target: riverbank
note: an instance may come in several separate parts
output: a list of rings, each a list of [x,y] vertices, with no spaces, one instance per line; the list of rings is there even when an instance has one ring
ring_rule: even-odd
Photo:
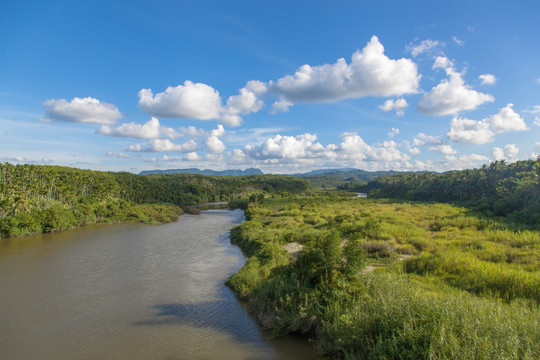
[[[0,219],[0,238],[16,237],[53,232],[76,228],[84,225],[97,224],[133,223],[161,224],[175,221],[183,212],[182,207],[166,204],[135,204],[120,200],[95,203],[82,203],[72,205],[58,202],[51,204],[44,210],[34,209],[29,212],[22,212],[12,216],[7,216]]]
[[[227,280],[228,286],[247,303],[251,311],[274,335],[299,334],[314,339],[321,352],[338,358],[463,359],[536,359],[540,356],[540,235],[537,230],[514,229],[510,225],[473,216],[463,208],[442,204],[417,204],[345,197],[338,195],[311,194],[291,197],[266,199],[258,204],[251,203],[246,211],[247,221],[231,231],[231,241],[241,247],[250,257],[242,269]],[[302,248],[295,258],[286,252],[286,244],[295,244],[295,249]]]

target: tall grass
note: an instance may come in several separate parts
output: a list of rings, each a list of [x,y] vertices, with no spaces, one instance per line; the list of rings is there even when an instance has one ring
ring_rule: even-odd
[[[537,229],[514,228],[510,225],[470,214],[466,209],[443,204],[395,203],[385,200],[353,199],[326,194],[267,199],[261,204],[249,204],[246,214],[249,220],[232,232],[232,241],[240,246],[251,256],[245,266],[228,280],[228,285],[241,297],[247,300],[251,310],[275,335],[298,333],[314,338],[321,352],[348,359],[540,359],[540,236]],[[282,249],[282,245],[293,241],[305,244],[296,262]],[[378,266],[359,271],[367,263]]]

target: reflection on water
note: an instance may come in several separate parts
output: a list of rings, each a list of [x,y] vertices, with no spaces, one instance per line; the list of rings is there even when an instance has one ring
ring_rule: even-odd
[[[154,226],[136,224],[86,227],[78,230],[14,239],[2,239],[0,245],[0,357],[7,359],[303,359],[316,358],[313,348],[306,342],[293,339],[267,339],[259,330],[256,323],[224,284],[225,279],[240,268],[245,260],[239,249],[230,245],[228,235],[230,228],[244,220],[242,211],[205,211],[201,216],[184,215],[176,223]]]

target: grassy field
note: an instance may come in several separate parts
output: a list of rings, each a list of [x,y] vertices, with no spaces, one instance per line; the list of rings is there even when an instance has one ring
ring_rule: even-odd
[[[298,333],[315,339],[321,352],[343,358],[390,359],[540,359],[540,235],[538,229],[480,217],[463,208],[442,204],[411,203],[353,198],[335,193],[313,193],[308,195],[266,198],[259,204],[251,203],[246,211],[247,221],[232,231],[232,241],[240,246],[250,257],[245,266],[228,280],[228,284],[238,296],[248,301],[250,308],[260,321],[276,335]],[[296,260],[285,249],[285,245],[292,244],[302,249]]]

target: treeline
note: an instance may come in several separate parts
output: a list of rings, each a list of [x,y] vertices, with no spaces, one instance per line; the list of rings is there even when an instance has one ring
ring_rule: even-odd
[[[308,189],[308,184],[305,180],[283,176],[261,175],[236,177],[210,176],[191,174],[153,175],[144,176],[123,172],[103,172],[56,166],[0,164],[0,237],[17,236],[34,233],[65,229],[91,223],[118,221],[166,222],[176,218],[181,212],[181,206],[220,201],[226,201],[258,192],[280,193],[285,192],[295,193]]]
[[[315,170],[311,172],[303,174],[296,174],[293,176],[303,178],[309,181],[312,187],[319,188],[348,190],[355,189],[366,184],[369,181],[382,176],[386,176],[398,174],[404,174],[403,172],[393,171],[377,171],[371,172],[358,169],[335,169],[333,170]]]
[[[417,201],[427,201],[455,203],[479,210],[488,216],[504,216],[520,222],[535,225],[540,224],[540,159],[523,161],[507,164],[504,160],[494,162],[481,168],[443,173],[406,174],[380,177],[371,181],[360,189],[368,193],[370,197],[389,198]]]

